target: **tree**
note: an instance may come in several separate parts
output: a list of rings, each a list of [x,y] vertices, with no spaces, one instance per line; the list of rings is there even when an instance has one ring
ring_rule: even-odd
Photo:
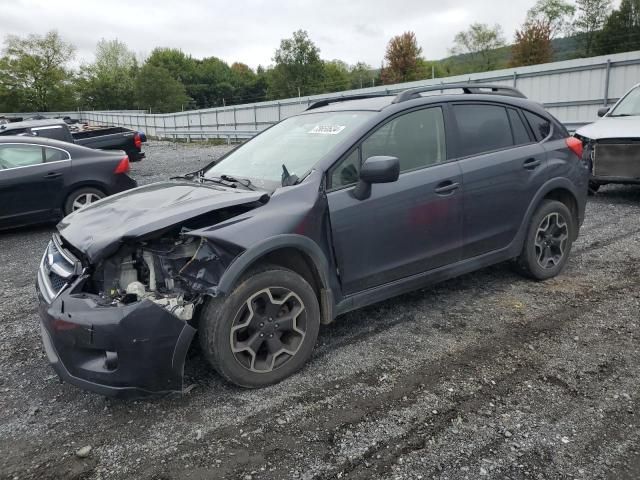
[[[376,75],[376,71],[373,70],[371,66],[363,62],[359,62],[349,68],[350,88],[354,89],[375,86]]]
[[[553,49],[551,39],[551,31],[550,27],[547,23],[539,21],[534,21],[526,22],[521,29],[516,31],[515,36],[515,41],[512,47],[512,55],[510,64],[513,67],[539,64],[551,62],[553,58]]]
[[[602,55],[607,54],[631,51],[640,49],[640,0],[622,0],[619,8],[613,11],[606,21],[603,28],[596,38],[595,43],[594,53]]]
[[[20,97],[22,109],[44,111],[73,107],[74,101],[72,91],[69,87],[72,76],[71,71],[65,66],[74,56],[74,48],[70,43],[64,42],[56,31],[51,31],[43,36],[31,35],[25,38],[11,35],[6,37],[5,41],[4,58],[1,64],[0,76],[5,90]]]
[[[577,0],[577,7],[578,15],[574,23],[577,32],[581,33],[583,38],[583,43],[586,57],[592,55],[597,34],[602,28],[608,16],[611,9],[611,0]]]
[[[562,0],[539,0],[527,13],[526,23],[531,23],[538,22],[550,30],[551,34],[551,38],[570,33],[571,27],[569,21],[573,16],[575,12],[575,6]]]
[[[494,50],[505,45],[505,40],[503,35],[501,26],[496,24],[492,27],[485,24],[477,23],[471,24],[468,30],[460,32],[454,37],[455,46],[452,50],[452,54],[469,54],[477,67],[482,70],[493,70],[496,66],[496,62]]]
[[[96,45],[96,57],[94,63],[82,67],[77,85],[82,105],[96,109],[130,109],[134,102],[135,90],[135,79],[138,67],[135,55],[124,43],[116,39],[110,41],[103,39]]]
[[[323,75],[324,79],[324,92],[335,92],[349,89],[351,85],[349,67],[345,62],[338,60],[324,61],[324,71]]]
[[[190,99],[186,94],[184,86],[181,82],[175,79],[168,70],[162,67],[158,67],[147,63],[140,70],[139,74],[136,79],[136,100],[139,107],[157,112],[164,113],[179,111],[188,103]]]
[[[418,46],[415,34],[414,32],[408,31],[391,39],[386,47],[385,59],[387,66],[382,69],[381,75],[383,83],[388,84],[404,82],[420,79],[419,62],[422,48]]]
[[[320,92],[324,85],[324,64],[320,57],[320,50],[312,41],[305,30],[294,31],[292,38],[281,40],[280,47],[276,50],[273,58],[275,65],[270,75],[269,96],[273,98],[291,97],[301,95],[309,95]]]

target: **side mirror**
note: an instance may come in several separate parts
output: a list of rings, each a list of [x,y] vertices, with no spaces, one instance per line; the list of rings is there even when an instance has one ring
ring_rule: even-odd
[[[359,181],[353,192],[354,197],[360,200],[364,200],[370,197],[371,193],[371,185],[375,183],[392,183],[398,180],[400,172],[400,168],[399,159],[395,157],[385,156],[375,156],[367,159],[362,165],[359,177]]]
[[[597,110],[599,111],[597,113],[599,118],[600,117],[604,117],[608,112],[609,114],[610,108],[608,107],[603,107]]]

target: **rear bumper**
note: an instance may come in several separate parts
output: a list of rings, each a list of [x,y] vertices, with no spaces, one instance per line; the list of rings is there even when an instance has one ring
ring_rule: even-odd
[[[116,174],[111,186],[111,190],[109,193],[110,195],[118,193],[135,188],[138,186],[137,182],[126,174]]]
[[[81,276],[70,286],[57,293],[53,300],[49,296],[45,275],[39,273],[37,286],[43,343],[50,364],[63,381],[106,396],[129,398],[182,390],[184,361],[196,329],[150,301],[144,301],[122,306],[104,305],[97,296],[79,293],[86,278]]]
[[[130,152],[128,155],[130,160],[136,162],[134,161],[139,161],[145,158],[146,158],[146,156],[145,152],[140,151],[136,151],[134,152]]]

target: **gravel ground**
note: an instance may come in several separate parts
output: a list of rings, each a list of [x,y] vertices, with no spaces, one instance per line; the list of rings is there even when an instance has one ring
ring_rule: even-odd
[[[500,265],[349,314],[322,330],[314,357],[302,372],[276,386],[256,391],[240,390],[224,383],[195,351],[187,363],[186,382],[193,387],[188,394],[135,402],[114,401],[59,383],[41,351],[34,286],[36,266],[53,229],[47,226],[0,233],[1,287],[4,293],[0,327],[0,478],[12,478],[273,479],[479,479],[566,479],[640,479],[640,262],[640,187],[607,187],[589,203],[585,224],[565,274],[549,282],[535,283],[514,274],[508,265]],[[173,146],[157,142],[147,146],[148,158],[133,166],[133,176],[143,183],[194,170],[227,151],[227,147]]]

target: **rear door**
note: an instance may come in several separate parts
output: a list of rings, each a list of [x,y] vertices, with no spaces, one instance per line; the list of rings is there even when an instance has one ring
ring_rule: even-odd
[[[444,110],[438,106],[413,111],[396,117],[380,127],[330,170],[328,198],[333,239],[343,290],[347,295],[427,271],[459,260],[462,235],[461,171],[459,165],[448,157],[445,133]],[[378,155],[394,156],[400,159],[401,172],[398,182],[373,185],[370,198],[360,201],[351,194],[363,159]]]
[[[70,164],[70,157],[67,151],[60,149],[31,144],[0,144],[0,228],[49,220],[54,218],[56,211],[61,209],[65,174],[69,174]]]
[[[518,109],[507,105],[484,103],[455,103],[452,108],[457,127],[457,153],[462,171],[464,187],[464,244],[463,257],[467,259],[508,247],[515,237],[531,201],[538,190],[548,178],[547,159],[545,150],[536,140],[528,126],[522,112]]]

